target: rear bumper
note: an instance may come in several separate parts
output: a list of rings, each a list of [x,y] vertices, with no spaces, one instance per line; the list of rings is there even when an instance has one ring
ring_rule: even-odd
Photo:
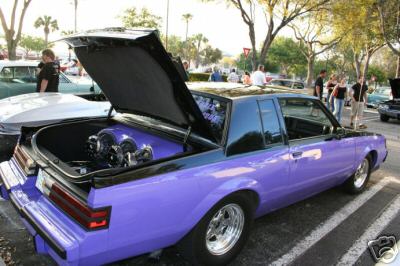
[[[38,253],[50,255],[59,265],[100,265],[108,262],[108,244],[108,230],[87,231],[77,224],[66,214],[59,209],[45,196],[39,192],[35,185],[36,177],[34,176],[23,179],[17,178],[18,170],[12,161],[0,163],[0,179],[2,195],[5,199],[9,199],[19,214],[28,231],[33,237],[34,245]]]
[[[0,132],[0,162],[2,162],[10,159],[11,158],[15,147],[18,141],[19,135],[11,135],[1,134]]]

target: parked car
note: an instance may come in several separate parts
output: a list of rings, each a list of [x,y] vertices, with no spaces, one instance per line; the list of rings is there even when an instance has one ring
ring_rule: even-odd
[[[385,101],[390,100],[392,97],[391,88],[389,87],[379,87],[372,92],[367,95],[368,99],[367,104],[368,107],[377,108],[379,103]]]
[[[112,118],[92,119],[84,121],[59,123],[40,128],[24,128],[12,160],[0,164],[0,174],[3,184],[0,190],[4,198],[10,199],[31,233],[38,252],[49,254],[59,265],[100,265],[164,248],[176,244],[182,255],[194,264],[224,265],[233,260],[243,247],[249,235],[253,219],[335,186],[342,185],[351,193],[359,193],[365,189],[370,175],[386,158],[385,138],[381,135],[344,129],[320,101],[313,97],[268,89],[231,89],[197,90],[189,91],[162,45],[157,32],[146,30],[109,30],[91,31],[66,38],[87,71],[99,85],[119,115]]]
[[[89,101],[83,98],[74,95],[57,93],[29,93],[0,100],[0,162],[8,159],[11,157],[18,140],[22,126],[29,127],[33,127],[42,126],[53,123],[81,118],[98,117],[107,117],[110,107],[110,102],[101,102]]]
[[[0,63],[0,99],[23,94],[36,92],[36,84],[37,80],[36,73],[38,62],[32,61],[14,61],[2,60]],[[60,73],[59,80],[59,92],[84,96],[85,98],[97,97],[101,92],[100,88],[96,84],[89,80],[85,79],[86,82],[78,83],[71,81],[71,79],[62,73]]]
[[[298,81],[285,79],[273,79],[267,84],[270,85],[279,86],[292,89],[304,89],[305,87],[303,82],[302,81]]]
[[[380,115],[380,120],[384,122],[385,122],[389,121],[389,119],[396,119],[400,120],[400,79],[392,79],[390,80],[391,92],[393,99],[382,102],[378,105],[378,111]]]

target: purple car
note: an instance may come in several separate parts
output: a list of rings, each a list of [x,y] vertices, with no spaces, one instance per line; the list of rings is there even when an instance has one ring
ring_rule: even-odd
[[[385,138],[381,135],[344,129],[317,98],[304,95],[288,93],[284,90],[253,87],[231,88],[199,88],[189,91],[175,66],[164,49],[155,31],[115,29],[88,32],[65,38],[66,42],[73,47],[81,63],[101,88],[119,115],[112,117],[54,124],[39,128],[23,128],[19,142],[12,159],[0,165],[2,197],[11,200],[33,238],[38,253],[49,254],[59,265],[100,265],[176,245],[183,256],[193,264],[223,265],[234,259],[246,243],[253,219],[341,184],[351,193],[359,193],[365,189],[371,173],[385,160],[387,153]]]

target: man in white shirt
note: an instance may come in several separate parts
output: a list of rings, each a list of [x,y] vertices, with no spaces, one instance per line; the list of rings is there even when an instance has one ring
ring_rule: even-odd
[[[236,74],[235,69],[232,69],[230,74],[228,75],[227,80],[228,82],[237,83],[239,82],[239,76]]]
[[[252,83],[252,85],[259,86],[264,86],[266,82],[265,72],[264,71],[264,67],[263,65],[259,65],[258,68],[258,70],[253,73],[251,77]]]

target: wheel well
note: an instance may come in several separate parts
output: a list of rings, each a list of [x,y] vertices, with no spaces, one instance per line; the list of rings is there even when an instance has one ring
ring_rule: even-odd
[[[233,194],[246,194],[251,200],[255,209],[257,209],[259,205],[260,201],[260,199],[258,193],[253,190],[248,189],[244,189],[242,190],[236,191],[231,194],[227,195],[228,196],[232,195]]]
[[[378,156],[377,151],[373,150],[369,152],[368,155],[369,157],[370,155],[371,161],[371,168],[372,168],[376,165],[377,159]]]

